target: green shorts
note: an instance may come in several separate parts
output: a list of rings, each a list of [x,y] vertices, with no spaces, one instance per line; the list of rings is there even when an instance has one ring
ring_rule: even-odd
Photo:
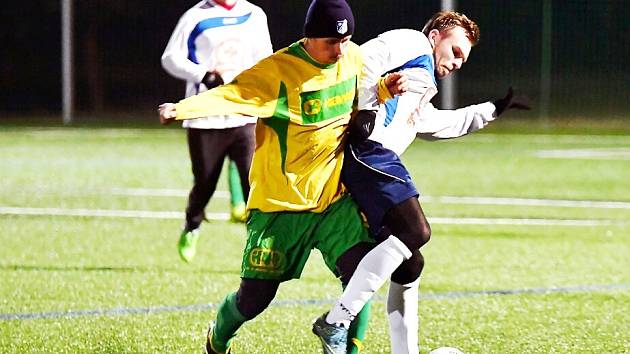
[[[357,206],[351,198],[346,195],[330,206],[323,213],[303,212],[280,212],[266,213],[255,210],[251,212],[247,225],[248,238],[243,257],[241,272],[241,277],[246,278],[265,279],[285,281],[299,278],[312,249],[316,247],[322,254],[326,265],[337,276],[336,260],[350,248],[361,242],[374,242],[363,223]]]

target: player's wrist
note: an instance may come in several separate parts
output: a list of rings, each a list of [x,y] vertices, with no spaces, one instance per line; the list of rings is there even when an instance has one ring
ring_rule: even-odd
[[[393,98],[393,94],[390,92],[389,88],[386,83],[386,77],[380,77],[377,83],[377,95],[378,103],[381,104]]]

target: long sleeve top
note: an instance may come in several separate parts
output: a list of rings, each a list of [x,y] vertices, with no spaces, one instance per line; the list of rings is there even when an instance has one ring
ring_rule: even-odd
[[[369,139],[380,143],[400,156],[417,137],[436,139],[455,138],[472,132],[482,128],[494,119],[495,106],[490,102],[473,105],[454,110],[438,110],[429,102],[438,93],[436,80],[432,48],[426,36],[421,32],[409,29],[398,29],[386,32],[360,46],[365,62],[360,87],[359,107],[365,109],[378,109],[374,130]],[[388,101],[379,107],[374,84],[382,74],[393,71],[403,71],[409,78],[409,91]]]
[[[185,99],[176,104],[177,119],[187,119],[203,116],[222,114],[239,114],[259,117],[256,129],[256,146],[249,178],[251,187],[248,208],[266,212],[287,211],[299,211],[322,212],[346,192],[340,180],[345,132],[353,109],[356,105],[357,85],[361,73],[362,61],[360,49],[356,44],[350,43],[342,58],[333,64],[322,64],[316,61],[306,52],[301,40],[290,46],[280,50],[241,73],[230,83]]]
[[[201,82],[207,71],[217,71],[225,82],[229,82],[241,72],[272,53],[272,49],[266,16],[262,9],[245,0],[239,0],[233,7],[229,9],[210,0],[203,0],[191,8],[182,15],[172,34],[161,58],[163,68],[172,76],[186,81],[186,97],[194,95],[207,89]],[[246,118],[227,115],[189,120],[183,123],[184,127],[207,129],[229,128],[255,122],[257,118],[251,117]]]

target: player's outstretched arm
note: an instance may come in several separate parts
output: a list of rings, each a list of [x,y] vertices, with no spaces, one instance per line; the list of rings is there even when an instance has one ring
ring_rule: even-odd
[[[426,140],[447,139],[455,138],[472,133],[483,128],[490,122],[494,120],[508,109],[515,109],[526,110],[530,109],[528,97],[521,95],[515,95],[514,90],[510,87],[505,97],[479,104],[468,106],[454,110],[439,110],[434,107],[430,103],[422,110],[415,113],[422,113],[417,119],[416,125],[418,137]]]

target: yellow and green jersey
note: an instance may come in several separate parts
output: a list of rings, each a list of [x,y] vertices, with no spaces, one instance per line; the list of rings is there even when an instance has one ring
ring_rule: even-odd
[[[256,130],[256,146],[249,178],[251,186],[248,208],[265,212],[288,211],[300,211],[323,212],[332,203],[341,197],[345,190],[340,181],[343,153],[343,140],[357,94],[357,84],[362,68],[362,59],[359,47],[351,42],[342,58],[334,64],[322,64],[317,62],[305,51],[302,40],[273,54],[237,76],[233,82],[185,99],[176,104],[177,119],[187,119],[224,114],[240,114],[260,117]]]

